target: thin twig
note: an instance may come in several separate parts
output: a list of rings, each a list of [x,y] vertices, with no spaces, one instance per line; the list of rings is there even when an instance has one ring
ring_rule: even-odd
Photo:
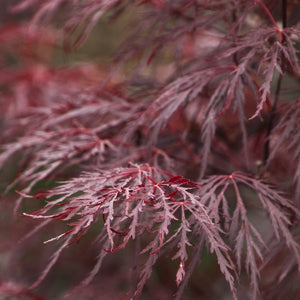
[[[284,70],[284,55],[285,54],[281,53],[281,67],[282,73],[280,73],[277,82],[276,88],[273,105],[272,106],[270,114],[270,117],[266,133],[264,149],[263,158],[263,165],[265,166],[267,162],[270,152],[270,137],[273,126],[275,119],[278,101],[281,88],[282,81]],[[287,27],[287,4],[286,0],[282,0],[282,23],[283,29]],[[280,43],[284,43],[284,35]]]

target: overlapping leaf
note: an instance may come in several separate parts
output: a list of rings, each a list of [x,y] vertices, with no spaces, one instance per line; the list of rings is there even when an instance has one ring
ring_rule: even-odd
[[[102,215],[103,221],[103,227],[99,233],[103,250],[100,254],[99,260],[91,274],[83,283],[88,284],[99,269],[105,253],[112,253],[127,246],[129,242],[140,236],[146,244],[140,254],[147,254],[148,258],[143,268],[135,296],[140,293],[144,284],[151,273],[152,267],[160,253],[161,249],[170,247],[170,252],[177,245],[173,259],[179,259],[179,265],[176,280],[179,285],[185,274],[185,268],[188,257],[187,248],[198,239],[204,239],[211,252],[216,254],[220,268],[235,295],[234,278],[232,274],[234,267],[229,255],[229,248],[222,239],[219,225],[214,223],[198,195],[200,187],[195,183],[182,177],[169,174],[148,165],[134,165],[130,167],[84,174],[80,177],[66,182],[48,193],[47,198],[58,196],[57,200],[50,200],[46,206],[35,213],[26,215],[36,219],[51,219],[69,222],[70,230],[45,242],[62,239],[64,242],[54,255],[45,270],[34,285],[39,284],[57,260],[63,249],[81,237]]]

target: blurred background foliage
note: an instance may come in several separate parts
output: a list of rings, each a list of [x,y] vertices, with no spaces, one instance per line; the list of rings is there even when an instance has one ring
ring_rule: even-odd
[[[110,71],[114,55],[122,44],[135,21],[143,16],[144,7],[133,7],[120,17],[113,19],[108,14],[101,19],[81,47],[69,49],[65,43],[63,34],[56,41],[55,30],[39,37],[28,40],[22,40],[22,26],[26,25],[31,15],[30,12],[16,15],[8,13],[10,7],[19,0],[1,0],[0,19],[0,38],[2,38],[0,65],[0,91],[2,97],[19,97],[25,88],[30,98],[44,89],[49,78],[57,80],[59,86],[67,84],[76,77],[75,83],[83,86],[100,83]],[[98,229],[92,230],[78,243],[72,246],[62,255],[57,265],[41,285],[32,293],[25,290],[37,277],[47,263],[56,246],[51,244],[42,245],[42,241],[46,240],[66,229],[64,224],[55,223],[50,229],[43,229],[25,241],[18,243],[36,225],[36,221],[16,216],[12,218],[14,203],[12,199],[14,193],[12,189],[1,206],[0,224],[0,299],[59,299],[88,273],[92,267],[98,250],[92,242]],[[68,299],[97,299],[102,300],[127,299],[132,274],[130,253],[136,250],[132,246],[117,252],[114,257],[106,261],[103,268],[89,287],[78,294],[72,296]],[[220,272],[214,256],[206,252],[202,254],[201,268],[196,268],[190,283],[184,295],[184,300],[231,299],[226,283]],[[177,290],[174,281],[176,265],[161,260],[155,266],[152,276],[145,289],[141,299],[168,299]],[[171,58],[175,51],[167,49],[162,56],[156,58],[154,66],[150,66],[142,71],[145,76],[152,72],[163,80],[168,77],[172,68]],[[286,100],[300,96],[299,81],[286,76],[281,95]],[[18,175],[14,161],[9,161],[1,175],[0,190],[2,194],[10,180]],[[114,83],[122,82],[135,68],[135,62],[130,61],[115,74]],[[20,211],[35,211],[41,205],[40,200],[28,199],[22,205]],[[10,128],[2,126],[2,144],[10,139]],[[63,16],[63,11],[61,16],[56,16],[58,26]],[[34,189],[43,190],[43,182]],[[54,186],[60,178],[56,178],[50,186]],[[0,108],[5,111],[3,99]],[[6,114],[12,114],[16,111],[7,111]],[[125,265],[124,258],[130,257]],[[49,186],[49,181],[45,185]]]

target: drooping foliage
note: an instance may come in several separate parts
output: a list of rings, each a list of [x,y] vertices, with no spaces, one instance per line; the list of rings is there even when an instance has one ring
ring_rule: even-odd
[[[173,280],[177,286],[176,299],[181,299],[193,276],[201,266],[202,259],[210,253],[228,284],[233,299],[280,299],[277,282],[283,290],[288,282],[298,282],[300,267],[299,211],[300,207],[300,109],[299,90],[288,95],[294,81],[299,84],[300,72],[298,53],[300,35],[299,20],[299,4],[292,1],[154,0],[150,1],[86,0],[20,0],[9,7],[9,14],[27,14],[23,25],[2,25],[0,36],[0,85],[2,122],[0,165],[3,174],[9,168],[18,170],[1,187],[4,197],[14,202],[15,218],[28,217],[36,226],[20,237],[24,244],[36,235],[42,247],[57,244],[49,261],[29,289],[21,289],[20,296],[36,297],[30,290],[41,286],[66,250],[76,248],[79,242],[96,249],[89,275],[82,274],[82,280],[69,294],[89,288],[99,272],[103,276],[103,265],[113,256],[130,254],[132,263],[128,299],[141,297],[155,266],[174,260],[176,265]],[[130,23],[122,28],[123,43],[112,59],[109,68],[90,64],[60,68],[52,67],[50,61],[57,47],[64,47],[71,51],[82,45],[98,22],[110,22],[130,13]],[[55,229],[52,237],[42,238],[43,228]],[[296,299],[300,289],[293,287],[285,292]],[[276,274],[265,280],[260,274]],[[284,266],[275,262],[285,256]],[[61,224],[66,227],[57,233],[57,224]],[[86,242],[91,234],[96,243]]]

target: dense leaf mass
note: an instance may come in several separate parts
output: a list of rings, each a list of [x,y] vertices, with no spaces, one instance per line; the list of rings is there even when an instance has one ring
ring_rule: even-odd
[[[84,291],[91,287],[98,273],[105,277],[105,264],[119,253],[123,258],[120,264],[130,268],[131,279],[127,279],[128,299],[143,298],[145,289],[157,265],[171,265],[172,282],[176,283],[175,299],[180,299],[202,265],[196,265],[208,256],[215,261],[234,299],[295,299],[299,299],[300,243],[299,231],[300,205],[300,110],[299,90],[293,91],[293,84],[299,84],[300,72],[298,48],[300,36],[299,17],[300,5],[294,1],[196,0],[85,0],[19,0],[7,5],[11,16],[21,14],[25,20],[23,24],[0,24],[0,126],[1,130],[0,167],[5,176],[1,187],[3,198],[14,202],[15,219],[22,215],[35,224],[33,229],[20,232],[11,225],[21,242],[28,245],[35,235],[41,248],[53,245],[54,252],[34,283],[13,276],[13,266],[8,281],[0,283],[0,293],[4,295],[40,299],[32,290],[43,286],[57,261],[82,243],[95,254],[90,271],[78,285],[68,293],[69,297],[80,291],[85,300]],[[99,21],[114,25],[124,14],[130,24],[122,25],[122,44],[112,58],[109,68],[93,63],[57,68],[50,63],[59,46],[70,52],[83,44]],[[211,287],[203,287],[209,291],[199,297],[222,298]],[[44,228],[54,235],[43,239]],[[19,263],[17,254],[11,258],[14,266]],[[8,248],[4,242],[0,250]]]

